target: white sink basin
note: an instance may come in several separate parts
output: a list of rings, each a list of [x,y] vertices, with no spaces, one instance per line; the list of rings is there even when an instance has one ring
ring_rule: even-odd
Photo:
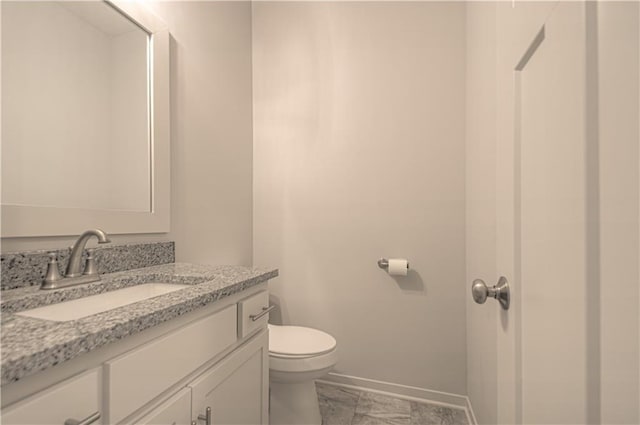
[[[189,285],[158,283],[147,283],[77,299],[23,311],[15,314],[18,315],[54,321],[67,321],[74,320],[110,310],[140,301],[162,295],[191,286]]]

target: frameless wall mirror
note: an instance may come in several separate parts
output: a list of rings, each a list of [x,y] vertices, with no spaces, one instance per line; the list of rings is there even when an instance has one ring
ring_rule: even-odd
[[[2,237],[74,235],[87,228],[100,227],[112,233],[140,233],[167,232],[169,228],[169,38],[166,26],[140,3],[129,1],[118,2],[90,1],[4,1],[0,3],[2,20]]]

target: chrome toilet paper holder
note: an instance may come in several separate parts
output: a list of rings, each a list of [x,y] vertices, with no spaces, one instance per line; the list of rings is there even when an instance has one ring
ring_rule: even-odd
[[[377,261],[377,263],[379,268],[387,270],[389,266],[389,260],[385,258],[382,258]],[[409,264],[407,261],[407,269],[409,269]]]

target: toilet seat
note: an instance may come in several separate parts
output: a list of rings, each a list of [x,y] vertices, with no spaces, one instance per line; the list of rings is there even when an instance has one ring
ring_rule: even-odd
[[[305,359],[309,358],[316,357],[323,354],[303,355],[289,355],[277,353],[274,353],[270,352],[269,355],[271,358],[284,359],[289,359],[293,360],[300,359]],[[325,354],[327,353],[322,353]]]
[[[335,349],[329,352],[319,355],[299,358],[281,357],[269,355],[269,367],[272,372],[300,373],[318,371],[326,369],[330,369],[337,363],[337,352]]]
[[[269,352],[272,357],[297,359],[318,356],[333,351],[336,346],[336,340],[330,335],[322,331],[311,328],[296,326],[279,326],[269,325]]]
[[[336,340],[330,335],[317,329],[295,326],[288,326],[268,325],[269,331],[269,364],[272,372],[300,373],[325,370],[333,367],[337,361]]]

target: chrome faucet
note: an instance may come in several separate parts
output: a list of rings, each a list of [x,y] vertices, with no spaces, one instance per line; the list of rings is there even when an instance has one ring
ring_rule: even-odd
[[[99,229],[93,229],[85,232],[81,235],[73,246],[72,251],[70,256],[66,273],[66,277],[76,277],[82,275],[80,266],[83,252],[88,241],[93,236],[97,236],[99,244],[110,243],[110,241],[105,232]]]
[[[88,249],[88,255],[85,267],[83,273],[81,270],[81,262],[83,252],[88,241],[93,236],[97,236],[99,244],[109,243],[110,241],[106,233],[99,229],[93,229],[85,232],[80,236],[72,248],[65,277],[61,277],[59,271],[56,253],[50,253],[48,267],[45,279],[42,282],[41,289],[53,289],[98,281],[100,280],[94,256],[94,249]]]

